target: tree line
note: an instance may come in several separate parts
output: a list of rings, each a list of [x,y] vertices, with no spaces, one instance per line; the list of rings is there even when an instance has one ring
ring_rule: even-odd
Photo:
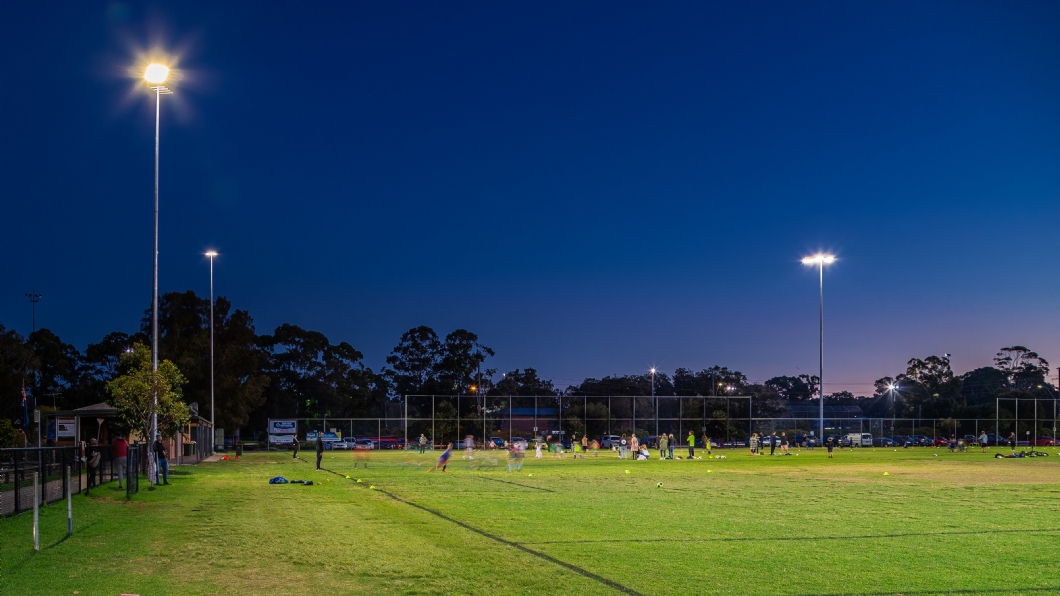
[[[427,325],[405,331],[378,372],[363,364],[363,354],[347,342],[332,343],[323,333],[284,323],[268,334],[259,334],[248,311],[236,308],[223,296],[215,301],[215,380],[216,426],[227,430],[264,428],[267,418],[306,417],[386,417],[386,404],[399,402],[402,395],[474,395],[481,409],[486,397],[507,395],[626,396],[640,395],[675,396],[754,395],[755,417],[781,416],[788,404],[815,401],[819,396],[819,380],[813,375],[777,376],[760,383],[750,382],[743,373],[719,365],[696,371],[680,367],[671,374],[662,372],[589,378],[561,390],[530,367],[500,373],[487,365],[495,353],[468,330],[457,329],[442,337]],[[0,324],[0,445],[23,422],[21,398],[24,390],[30,408],[69,410],[115,399],[115,380],[142,365],[144,359],[131,357],[150,344],[150,313],[147,309],[137,332],[114,331],[81,351],[44,327],[24,337]],[[992,418],[996,398],[1051,398],[1057,390],[1047,382],[1050,366],[1044,358],[1022,345],[1000,349],[993,365],[956,375],[947,356],[910,359],[904,372],[876,380],[872,396],[840,392],[825,396],[830,405],[856,405],[871,417]],[[171,362],[180,378],[179,397],[186,404],[198,403],[198,411],[208,419],[210,398],[210,301],[190,291],[165,293],[159,300],[159,359]]]

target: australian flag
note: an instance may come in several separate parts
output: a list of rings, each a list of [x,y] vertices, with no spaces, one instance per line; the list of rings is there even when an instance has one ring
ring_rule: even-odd
[[[29,407],[28,405],[24,381],[22,387],[21,403],[22,423],[23,432],[27,433],[28,437],[29,427]]]

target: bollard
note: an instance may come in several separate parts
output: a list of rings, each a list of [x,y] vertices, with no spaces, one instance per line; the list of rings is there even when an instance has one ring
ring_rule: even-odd
[[[34,498],[33,521],[33,536],[34,550],[39,552],[39,502],[40,498],[39,489],[39,472],[34,472]]]
[[[65,469],[67,494],[68,522],[68,536],[72,535],[72,491],[70,475],[71,473],[70,467],[68,464]]]

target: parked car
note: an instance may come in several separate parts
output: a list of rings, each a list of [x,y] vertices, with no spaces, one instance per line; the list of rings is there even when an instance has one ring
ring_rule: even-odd
[[[1053,438],[1047,435],[1042,435],[1037,438],[1037,440],[1033,441],[1034,446],[1054,446],[1055,442]]]
[[[524,443],[529,444],[529,442],[526,438],[520,437],[512,437],[510,442],[511,444]]]
[[[817,440],[815,436],[808,434],[804,434],[800,433],[794,435],[794,441],[797,446],[804,447],[814,447],[818,446]]]
[[[924,435],[912,435],[912,437],[915,441],[918,446],[934,446],[934,440]]]
[[[363,438],[356,440],[354,448],[359,449],[376,449],[377,447],[375,441],[367,438]]]
[[[850,441],[850,445],[853,447],[869,447],[873,445],[873,436],[869,433],[848,433],[845,438]]]
[[[603,435],[600,444],[601,448],[607,449],[611,449],[613,445],[616,449],[620,444],[621,436],[611,434],[613,435]]]
[[[505,445],[505,441],[500,437],[492,436],[487,439],[487,446],[491,446],[494,448],[503,448]]]
[[[891,447],[899,445],[894,439],[885,437],[879,437],[873,439],[873,446],[878,447]]]
[[[349,439],[343,440],[335,441],[331,442],[331,449],[335,450],[339,450],[352,449],[352,445]]]
[[[828,434],[830,435],[825,435],[824,441],[826,445],[828,440],[831,437],[834,446],[839,447],[851,447],[851,439],[847,436],[841,436],[833,434]]]
[[[916,446],[917,444],[916,440],[912,436],[900,435],[896,435],[892,438],[898,446]]]

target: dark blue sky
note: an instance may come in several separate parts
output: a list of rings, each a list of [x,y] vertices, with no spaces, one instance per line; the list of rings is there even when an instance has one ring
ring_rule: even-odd
[[[500,369],[533,366],[562,386],[589,376],[722,364],[755,378],[817,371],[817,278],[798,259],[823,248],[841,259],[826,272],[826,390],[870,391],[874,378],[903,371],[906,359],[951,351],[957,372],[987,364],[1000,346],[1022,343],[1060,364],[1060,241],[1060,3],[1050,2],[607,3],[172,3],[3,3],[0,11],[0,159],[0,322],[28,333],[30,289],[42,293],[37,322],[82,348],[112,330],[134,330],[150,296],[153,112],[150,97],[124,74],[140,51],[158,46],[178,54],[183,78],[162,104],[161,289],[208,291],[206,248],[217,248],[216,289],[255,316],[260,333],[288,321],[352,343],[376,369],[404,330],[417,325],[471,329],[497,351]]]

